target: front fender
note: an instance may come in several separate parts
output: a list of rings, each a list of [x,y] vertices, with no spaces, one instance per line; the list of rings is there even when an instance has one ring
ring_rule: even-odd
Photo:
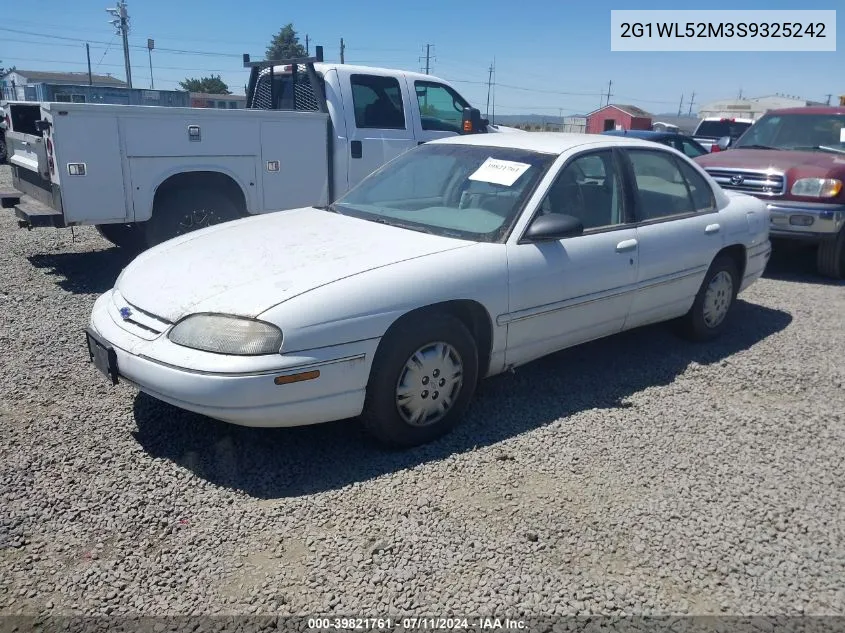
[[[506,328],[495,326],[497,316],[508,311],[507,257],[504,244],[479,244],[469,248],[439,253],[375,269],[325,285],[294,297],[262,313],[259,318],[281,326],[284,336],[282,353],[290,353],[314,348],[382,337],[396,320],[413,310],[448,301],[469,300],[477,302],[487,311],[493,325],[493,352],[504,349]]]

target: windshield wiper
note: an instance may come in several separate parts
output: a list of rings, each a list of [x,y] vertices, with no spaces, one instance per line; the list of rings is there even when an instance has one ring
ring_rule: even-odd
[[[735,146],[735,149],[754,149],[775,150],[780,150],[783,148],[779,148],[760,144],[750,144],[746,145],[739,145]]]

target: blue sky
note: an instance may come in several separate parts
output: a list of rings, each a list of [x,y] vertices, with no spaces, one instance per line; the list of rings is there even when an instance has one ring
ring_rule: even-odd
[[[677,3],[653,1],[630,2],[538,0],[520,3],[497,0],[364,2],[252,0],[242,3],[218,0],[128,0],[131,23],[130,44],[143,47],[150,36],[159,47],[200,53],[153,52],[154,87],[176,89],[181,78],[219,73],[233,91],[241,94],[248,74],[240,65],[242,52],[260,59],[272,34],[291,21],[303,41],[307,33],[312,44],[323,44],[327,61],[338,61],[340,37],[346,41],[346,62],[419,70],[425,43],[433,44],[432,74],[448,79],[472,102],[485,110],[489,64],[496,58],[495,113],[567,115],[595,110],[612,79],[611,102],[634,104],[652,112],[677,112],[682,94],[686,113],[691,95],[695,92],[694,112],[700,104],[722,98],[785,93],[819,101],[845,94],[845,51],[841,39],[836,53],[648,53],[610,52],[610,9],[678,9]],[[93,71],[124,78],[122,47],[105,11],[111,0],[34,0],[6,2],[0,15],[0,61],[22,69],[86,71],[84,41],[90,41]],[[748,0],[742,4],[712,0],[700,9],[759,9],[762,21],[768,9],[836,9],[836,2],[821,3],[772,0]],[[134,87],[150,87],[149,61],[144,47],[131,50]],[[837,32],[844,32],[845,9],[837,14]]]

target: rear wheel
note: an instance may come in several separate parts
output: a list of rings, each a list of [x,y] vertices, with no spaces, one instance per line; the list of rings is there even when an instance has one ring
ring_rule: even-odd
[[[709,268],[690,310],[681,320],[681,331],[685,337],[692,340],[703,341],[714,339],[722,333],[727,326],[729,313],[736,299],[740,283],[738,270],[733,258],[727,255],[718,255]]]
[[[146,245],[151,247],[178,236],[217,224],[241,218],[247,215],[243,204],[237,202],[224,192],[213,189],[192,186],[177,188],[162,192],[157,196],[152,218],[144,223],[144,230]]]
[[[425,314],[391,329],[380,345],[371,372],[362,419],[366,429],[382,443],[390,447],[405,448],[429,442],[451,430],[462,418],[474,393],[478,377],[478,352],[472,335],[460,320],[448,314]]]
[[[823,239],[819,245],[817,253],[817,270],[822,275],[836,279],[845,278],[845,227],[835,235]]]
[[[105,224],[103,225],[96,225],[96,229],[101,236],[116,246],[127,250],[136,251],[144,250],[144,232],[137,224]]]

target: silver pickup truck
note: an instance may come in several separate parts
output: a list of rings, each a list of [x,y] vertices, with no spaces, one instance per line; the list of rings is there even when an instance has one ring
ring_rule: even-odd
[[[246,54],[243,64],[251,70],[246,109],[233,110],[92,104],[9,102],[4,110],[14,191],[0,192],[2,207],[13,209],[21,228],[95,225],[103,236],[118,246],[143,249],[185,232],[248,215],[329,203],[386,162],[419,143],[455,134],[497,132],[450,84],[433,76],[397,70],[325,63],[319,46],[316,58],[251,62]]]

